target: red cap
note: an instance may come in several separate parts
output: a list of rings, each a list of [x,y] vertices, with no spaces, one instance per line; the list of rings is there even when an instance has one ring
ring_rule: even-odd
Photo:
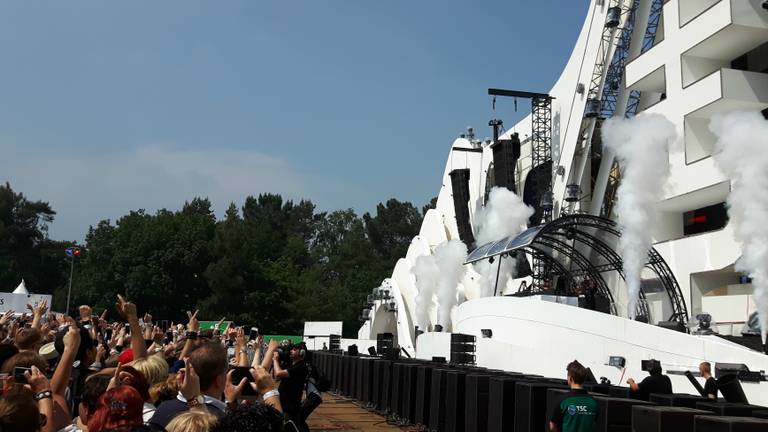
[[[120,354],[118,358],[118,362],[123,365],[129,363],[134,360],[133,352],[131,348],[130,348],[123,350]]]

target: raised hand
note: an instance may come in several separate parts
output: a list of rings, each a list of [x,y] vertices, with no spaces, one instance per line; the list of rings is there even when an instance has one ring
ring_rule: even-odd
[[[69,349],[75,351],[78,349],[81,341],[80,333],[78,329],[75,325],[70,325],[69,329],[63,338],[65,349]]]
[[[35,308],[33,312],[36,316],[40,316],[41,317],[44,315],[48,308],[47,300],[45,299],[44,299],[38,303]]]
[[[271,375],[261,366],[257,366],[251,369],[251,373],[254,378],[254,382],[250,384],[256,392],[260,395],[262,395],[268,391],[276,388],[276,385]]]
[[[185,367],[179,371],[180,388],[179,389],[182,395],[187,401],[195,398],[201,394],[199,377],[189,359],[184,358]]]
[[[241,395],[244,388],[247,383],[247,379],[244,377],[236,386],[232,382],[232,377],[234,370],[231,370],[227,373],[224,393],[225,397],[225,401],[231,403],[236,402]]]
[[[216,324],[214,328],[214,332],[220,332],[221,330],[220,328],[226,318],[224,317],[222,317]]]
[[[119,313],[123,317],[127,320],[133,318],[137,319],[137,312],[136,305],[127,301],[122,295],[118,294],[118,300],[116,304],[116,308]]]
[[[199,322],[197,318],[198,311],[197,309],[194,313],[194,314],[189,311],[187,311],[187,313],[189,320],[187,327],[187,331],[195,331],[195,332],[199,331]]]
[[[5,324],[10,321],[13,317],[15,313],[16,312],[12,310],[8,310],[1,316],[0,317],[0,325]]]
[[[49,379],[34,365],[29,370],[24,372],[25,377],[27,381],[25,387],[29,389],[34,393],[38,393],[44,391],[51,391],[51,385]]]
[[[246,341],[244,331],[242,327],[238,327],[236,330],[235,337],[235,342],[239,350],[240,349],[244,349],[246,346]]]

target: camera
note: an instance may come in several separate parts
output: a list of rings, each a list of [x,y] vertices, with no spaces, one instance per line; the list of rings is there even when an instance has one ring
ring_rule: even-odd
[[[641,369],[642,371],[651,372],[655,370],[661,370],[661,362],[657,360],[653,359],[649,359],[651,360],[642,360],[641,363]]]
[[[768,0],[763,0],[761,6],[762,4],[762,8],[768,10]]]

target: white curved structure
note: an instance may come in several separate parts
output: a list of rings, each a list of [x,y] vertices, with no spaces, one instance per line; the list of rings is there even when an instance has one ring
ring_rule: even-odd
[[[690,215],[705,214],[727,199],[731,183],[717,168],[710,156],[716,140],[708,128],[712,114],[735,110],[765,110],[768,106],[768,10],[761,9],[761,0],[621,0],[593,0],[570,59],[549,93],[552,97],[551,147],[553,164],[552,181],[555,217],[563,211],[601,214],[614,159],[605,151],[595,160],[595,122],[585,120],[585,108],[593,89],[604,98],[608,69],[629,13],[623,13],[617,31],[605,30],[609,7],[636,8],[635,19],[621,85],[615,87],[615,115],[623,116],[632,91],[640,91],[636,112],[661,113],[676,125],[679,139],[669,156],[672,172],[662,201],[657,204],[662,220],[654,233],[655,247],[667,263],[679,284],[691,320],[701,311],[712,314],[714,328],[723,334],[739,335],[754,307],[750,286],[732,268],[742,252],[730,226],[706,226],[693,232],[685,225]],[[482,366],[562,377],[566,363],[576,358],[616,384],[630,376],[642,377],[639,360],[657,358],[668,371],[695,370],[700,361],[744,363],[752,370],[768,370],[768,356],[714,336],[696,336],[672,331],[621,317],[531,298],[491,297],[478,299],[480,276],[470,269],[456,291],[461,302],[453,314],[453,328],[445,330],[480,335],[480,329],[493,329],[493,339],[477,339],[477,363]],[[358,337],[373,340],[382,329],[397,333],[400,346],[422,358],[447,354],[449,338],[446,333],[426,333],[417,339],[414,328],[416,286],[410,271],[417,256],[429,254],[442,242],[459,238],[449,172],[463,168],[470,169],[470,221],[474,222],[477,207],[483,204],[489,167],[494,157],[490,147],[461,137],[453,142],[446,164],[435,210],[427,212],[419,236],[413,241],[406,257],[398,262],[389,283],[398,312],[385,312],[382,299],[375,302],[371,321],[363,323]],[[517,185],[522,185],[532,164],[530,142],[524,138],[531,132],[532,119],[530,115],[515,125],[507,125],[508,133],[518,132],[524,144],[517,166]],[[768,384],[742,384],[751,402],[768,406]],[[563,201],[567,184],[580,184],[583,195],[574,205]],[[673,375],[674,391],[688,393],[694,390],[683,376]],[[605,365],[612,354],[627,358],[626,372]],[[661,308],[651,304],[651,323],[665,320]],[[430,328],[436,323],[433,309]]]

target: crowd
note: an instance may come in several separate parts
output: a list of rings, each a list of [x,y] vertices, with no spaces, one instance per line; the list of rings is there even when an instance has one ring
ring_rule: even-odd
[[[196,312],[188,312],[188,324],[159,325],[148,312],[140,318],[135,305],[118,295],[116,307],[120,319],[108,320],[106,311],[97,317],[89,306],[80,306],[78,319],[65,315],[48,313],[46,304],[28,305],[29,313],[7,312],[0,317],[0,357],[2,388],[0,403],[0,432],[56,432],[134,432],[307,431],[306,419],[321,402],[324,379],[311,363],[311,355],[303,344],[293,345],[272,340],[267,345],[257,334],[231,324],[222,330],[223,319],[211,329],[201,331]]]

